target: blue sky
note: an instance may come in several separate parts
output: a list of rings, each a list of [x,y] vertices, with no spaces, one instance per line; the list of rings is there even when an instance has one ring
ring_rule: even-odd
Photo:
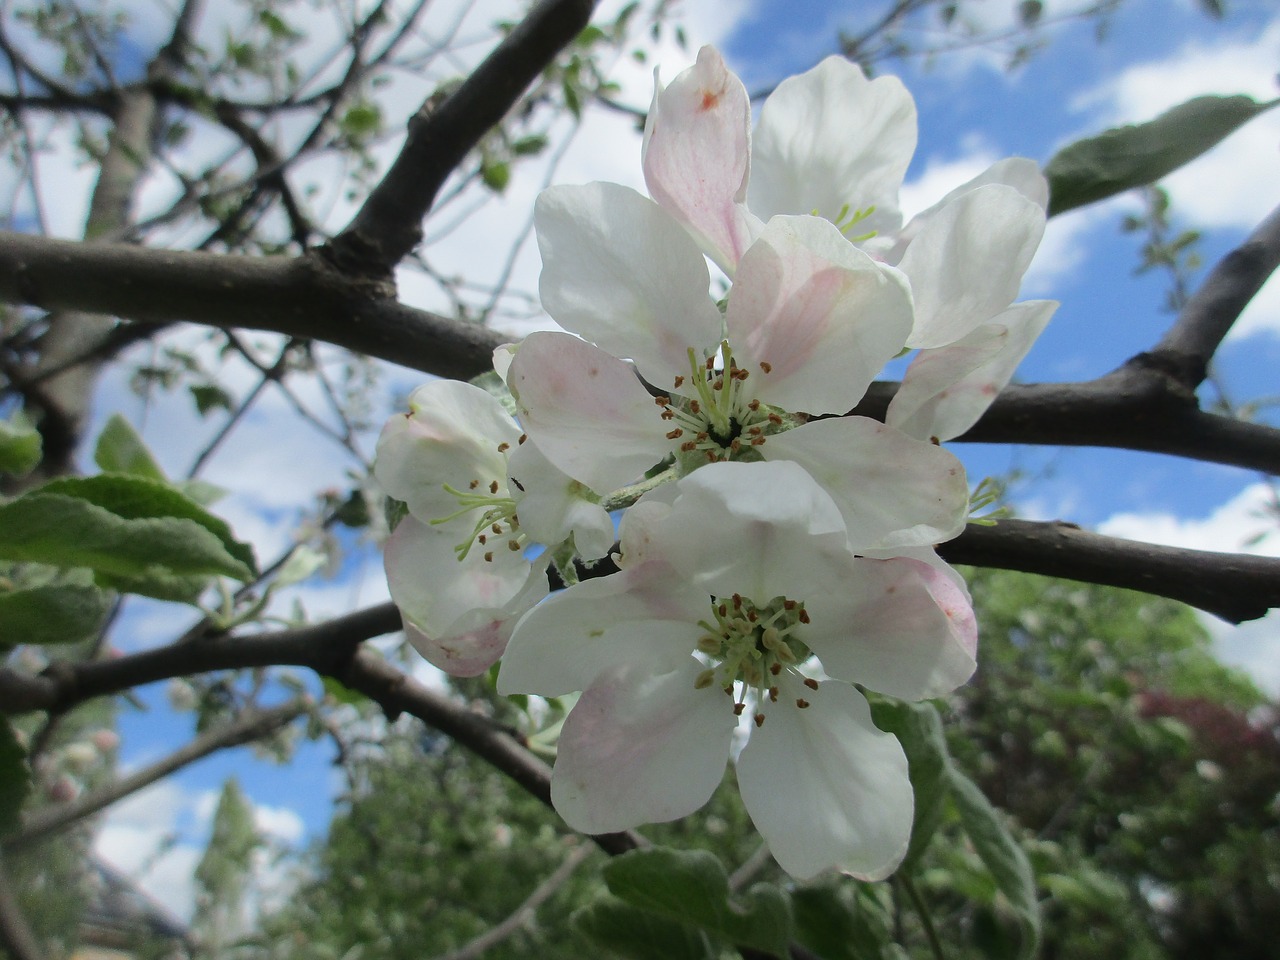
[[[918,210],[1001,157],[1017,154],[1045,161],[1064,143],[1120,122],[1140,122],[1199,92],[1275,94],[1280,60],[1280,15],[1271,3],[1232,2],[1226,23],[1209,22],[1189,0],[1127,0],[1104,43],[1095,41],[1091,25],[1070,25],[1051,34],[1050,45],[1013,74],[1003,70],[1003,55],[974,51],[885,69],[902,75],[920,110],[920,145],[903,194]],[[974,480],[1016,469],[1026,477],[1012,488],[1018,508],[1029,516],[1067,519],[1122,535],[1213,549],[1233,550],[1264,522],[1250,517],[1265,491],[1249,471],[1123,451],[956,445]],[[1161,310],[1166,281],[1159,273],[1134,278],[1139,241],[1119,231],[1121,216],[1138,208],[1127,197],[1055,220],[1022,295],[1059,299],[1063,306],[1018,373],[1025,381],[1086,379],[1102,374],[1155,342],[1172,318]],[[338,783],[324,742],[301,746],[297,763],[282,768],[254,760],[243,748],[208,759],[108,817],[99,848],[127,870],[141,864],[146,845],[167,829],[179,830],[183,840],[145,875],[145,884],[179,912],[190,906],[189,874],[208,827],[211,800],[227,775],[236,773],[276,836],[289,844],[323,831]],[[686,0],[681,4],[690,44],[682,51],[667,36],[648,64],[618,63],[626,101],[647,107],[655,61],[668,79],[691,62],[700,42],[716,42],[751,90],[772,84],[833,51],[835,30],[870,4],[793,0]],[[297,517],[319,486],[342,486],[351,463],[333,444],[287,423],[288,403],[272,394],[232,438],[206,474],[233,492],[219,508],[266,562],[288,547]],[[1256,120],[1193,166],[1168,179],[1176,225],[1205,229],[1201,252],[1210,265],[1280,201],[1280,110]],[[482,279],[496,275],[495,238],[518,239],[545,171],[530,168],[428,255],[438,267]],[[1280,392],[1280,285],[1272,284],[1249,315],[1247,335],[1236,335],[1220,353],[1220,375],[1237,401]],[[557,183],[612,179],[641,188],[639,140],[629,119],[596,109],[550,177]],[[317,617],[382,600],[387,595],[376,553],[366,545],[357,546],[336,577],[311,581],[294,591]],[[192,721],[168,710],[162,685],[141,691],[148,712],[121,714],[125,764],[139,765],[174,747]],[[179,473],[218,424],[196,419],[182,402],[161,402],[147,409],[146,436],[168,470]],[[1274,618],[1232,633],[1215,626],[1226,653],[1280,689],[1280,674],[1265,672],[1280,641],[1280,624]],[[133,650],[167,641],[190,614],[170,606],[137,606],[128,612],[118,645]],[[71,165],[47,178],[62,194],[48,209],[54,232],[74,235],[82,219],[90,172]],[[435,80],[402,78],[382,92],[390,128],[398,127]],[[422,375],[387,366],[382,373],[377,422]],[[118,378],[103,386],[102,416],[118,408],[137,423],[143,409]],[[442,307],[439,290],[408,270],[400,276],[403,297],[418,306]],[[538,254],[526,236],[512,273],[516,289],[536,291]],[[163,204],[174,188],[161,174],[146,185],[140,213]],[[198,137],[174,157],[193,166],[222,148]],[[995,25],[1016,5],[1010,0],[978,0],[972,7]],[[227,384],[234,393],[252,387],[252,371],[232,367]],[[340,226],[351,208],[334,197],[329,221]],[[297,175],[321,182],[332,170],[320,164]],[[1275,535],[1255,548],[1280,554]],[[302,387],[303,398],[320,406],[318,395]],[[473,23],[477,37],[491,10]]]

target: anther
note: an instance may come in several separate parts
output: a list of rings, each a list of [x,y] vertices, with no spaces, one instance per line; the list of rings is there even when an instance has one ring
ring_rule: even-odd
[[[777,702],[779,692],[778,687],[774,686],[769,688],[768,692],[769,698],[771,702]]]
[[[680,449],[683,452],[691,452],[696,449],[697,445],[694,441],[687,441],[681,444]]]
[[[480,483],[479,479],[473,479],[469,485],[469,489],[475,490],[479,487]]]
[[[810,618],[806,611],[802,607],[799,611],[797,616],[800,623],[805,624],[810,624]]]
[[[770,668],[770,673],[775,676],[779,675],[782,670],[782,664],[779,662],[774,662]]]
[[[518,445],[522,445],[526,442],[527,438],[527,434],[522,433],[518,439]]]
[[[735,716],[741,716],[744,711],[745,707],[745,703],[734,703],[733,711]]]
[[[760,400],[753,398],[747,405],[748,409],[753,412],[758,411],[760,404]],[[744,371],[744,378],[746,374],[746,371]]]
[[[695,400],[690,400],[689,405],[691,413],[695,414],[700,414],[700,406],[699,401]]]
[[[675,419],[675,414],[672,410],[664,407],[660,415],[660,418],[665,421],[669,421]]]
[[[761,370],[766,374],[770,373],[772,369],[772,365],[766,361],[760,361],[759,365]]]
[[[508,549],[512,552],[518,552],[521,548],[520,544],[515,540],[508,540]]]
[[[495,522],[491,526],[492,532],[496,535],[500,535],[504,532],[500,524]]]
[[[654,404],[663,407],[668,406],[671,402],[669,397],[665,396],[659,396],[654,398]]]
[[[490,494],[497,494],[499,489],[499,485],[497,481],[493,480],[489,486]]]
[[[750,441],[750,445],[755,446],[759,446],[765,443],[766,438],[762,436],[754,436]]]
[[[683,375],[677,375],[674,379],[674,387],[677,388],[681,387],[683,385],[685,378]]]
[[[673,440],[682,437],[684,432],[681,428],[676,428],[666,434],[667,439]]]
[[[754,721],[757,728],[762,727],[765,720],[765,715],[762,713],[757,713],[754,717]]]
[[[478,535],[477,540],[478,543],[483,546],[487,543],[487,535],[483,533]]]
[[[801,709],[809,708],[810,704],[809,701],[799,697],[796,701],[796,706]]]
[[[815,691],[819,689],[819,685],[818,681],[812,678],[805,678],[804,685]]]
[[[704,689],[710,686],[714,680],[714,670],[708,669],[701,672],[697,677],[694,684],[695,689]]]
[[[491,551],[484,554],[484,560],[487,562],[492,562],[494,557],[493,551],[492,553]]]
[[[504,441],[497,446],[498,452],[503,453],[510,449],[510,444]]]
[[[776,426],[782,425],[783,421],[780,415],[775,413],[771,413],[767,415],[769,421]]]

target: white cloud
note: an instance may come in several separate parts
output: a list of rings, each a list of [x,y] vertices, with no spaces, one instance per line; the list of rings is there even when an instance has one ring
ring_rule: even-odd
[[[1275,557],[1280,556],[1280,519],[1275,512],[1275,493],[1268,484],[1256,483],[1245,488],[1229,501],[1202,518],[1179,518],[1167,513],[1119,513],[1098,526],[1098,532],[1128,539],[1201,550],[1247,553]],[[1274,696],[1280,695],[1280,611],[1273,611],[1264,618],[1236,626],[1205,615],[1202,619],[1214,639],[1217,652],[1223,661],[1246,670],[1259,686]]]

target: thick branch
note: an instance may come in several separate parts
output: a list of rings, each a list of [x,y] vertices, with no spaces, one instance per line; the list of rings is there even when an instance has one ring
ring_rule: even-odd
[[[355,351],[447,377],[466,379],[490,367],[492,350],[508,338],[488,329],[458,322],[396,303],[384,289],[348,279],[314,256],[280,258],[153,250],[126,244],[86,244],[0,231],[0,300],[55,309],[91,310],[145,323],[190,321],[228,329],[251,328],[323,340]]]
[[[421,223],[446,179],[487,132],[500,122],[523,92],[563,48],[587,26],[595,0],[541,0],[458,89],[436,107],[429,100],[410,121],[407,138],[397,158],[351,222],[328,247],[328,256],[336,263],[361,274],[386,275],[421,240]]]
[[[1209,362],[1242,311],[1280,264],[1280,208],[1276,208],[1252,233],[1245,242],[1221,260],[1186,304],[1173,325],[1149,355],[1192,391],[1205,379]]]
[[[4,842],[5,851],[16,851],[89,817],[121,799],[134,793],[172,773],[219,750],[242,745],[268,736],[306,712],[307,705],[297,700],[266,710],[251,710],[230,723],[205,732],[188,744],[159,761],[67,803],[40,810],[25,819],[19,832]]]
[[[1263,617],[1271,608],[1280,607],[1280,558],[1221,553],[1162,546],[1119,539],[1081,530],[1073,524],[1002,520],[992,526],[970,525],[958,539],[939,545],[938,552],[948,562],[1015,570],[1135,590],[1184,602],[1234,623]]]

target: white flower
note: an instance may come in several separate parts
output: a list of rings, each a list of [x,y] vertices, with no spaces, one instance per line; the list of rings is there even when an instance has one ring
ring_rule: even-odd
[[[499,675],[499,691],[553,696],[584,691],[564,724],[552,784],[552,800],[571,827],[598,834],[683,816],[702,806],[718,784],[739,717],[749,709],[754,722],[737,763],[741,795],[756,825],[782,867],[802,880],[832,867],[868,880],[888,876],[906,853],[912,820],[912,795],[905,758],[896,739],[874,727],[867,703],[851,682],[900,698],[941,696],[968,678],[974,667],[976,632],[966,596],[945,571],[909,558],[878,560],[855,557],[848,549],[840,511],[804,470],[792,463],[714,464],[668,487],[670,502],[642,500],[622,520],[622,572],[576,585],[533,608],[517,625]]]
[[[888,421],[921,439],[954,437],[974,423],[1011,376],[1056,306],[1044,302],[1008,311],[1044,230],[1049,187],[1034,162],[1023,158],[1003,159],[903,226],[896,198],[917,141],[915,107],[908,92],[895,77],[867,80],[859,67],[840,57],[829,57],[808,72],[783,81],[765,102],[754,138],[749,131],[750,108],[745,89],[713,48],[703,47],[694,65],[656,93],[645,133],[644,170],[651,195],[696,237],[705,252],[732,276],[750,238],[758,234],[762,220],[781,214],[816,214],[833,222],[854,242],[885,262],[897,266],[909,280],[914,300],[914,324],[906,342],[930,371],[909,373],[906,397],[892,407]],[[955,352],[929,353],[956,344]]]
[[[589,557],[604,556],[613,540],[612,521],[590,492],[555,468],[525,439],[518,425],[495,397],[474,385],[441,379],[421,386],[410,398],[410,412],[391,417],[378,440],[375,475],[389,495],[406,503],[409,512],[387,542],[384,558],[390,591],[404,618],[406,637],[426,659],[452,675],[467,676],[481,673],[501,656],[516,618],[547,594],[546,560],[531,564],[524,551],[532,543],[557,544],[572,535],[578,551]]]
[[[599,183],[545,190],[535,208],[535,224],[544,265],[540,285],[543,306],[561,325],[598,346],[561,333],[537,333],[525,338],[507,373],[529,436],[556,466],[594,490],[609,491],[635,479],[670,455],[683,472],[720,460],[795,460],[822,482],[843,512],[854,546],[869,548],[934,544],[955,536],[963,526],[968,495],[963,469],[950,454],[867,419],[846,418],[807,422],[807,414],[842,414],[858,403],[875,373],[902,349],[911,327],[911,300],[902,276],[851,245],[830,222],[814,217],[774,217],[741,257],[723,318],[709,295],[707,263],[689,234],[654,202],[618,184]],[[619,356],[632,359],[641,377],[667,393],[655,399]]]

